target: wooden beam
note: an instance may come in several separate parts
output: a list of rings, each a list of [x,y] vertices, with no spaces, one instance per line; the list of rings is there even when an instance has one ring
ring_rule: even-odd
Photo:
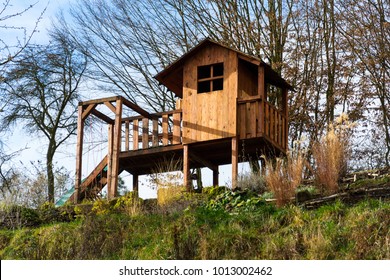
[[[79,105],[87,106],[85,105],[96,104],[94,105],[103,104],[105,102],[112,102],[116,101],[119,96],[113,96],[111,97],[103,98],[90,100],[81,102],[80,101]]]
[[[109,124],[108,127],[108,145],[107,164],[107,193],[110,193],[111,191],[112,181],[114,176],[113,173],[112,167],[113,151],[113,138],[114,126],[113,124]]]
[[[102,120],[109,124],[114,124],[114,120],[97,110],[95,109],[93,109],[91,113]]]
[[[191,151],[191,153],[190,158],[200,163],[206,167],[207,167],[212,170],[218,170],[218,166],[207,160],[208,159],[203,158],[193,151]]]
[[[108,198],[111,199],[117,196],[117,190],[119,170],[119,156],[121,149],[121,128],[122,124],[121,120],[122,116],[122,99],[118,99],[116,105],[115,121],[114,128],[113,144],[112,161],[112,174],[111,185],[108,192]]]
[[[232,187],[233,191],[237,186],[238,172],[238,141],[237,137],[233,137],[231,143],[232,144],[231,146],[232,152],[231,150],[232,160],[231,159],[232,166]]]
[[[84,109],[82,114],[82,118],[84,121],[86,117],[88,117],[91,112],[97,105],[98,104],[91,104],[87,106],[88,107]]]
[[[103,103],[114,113],[116,112],[116,107],[110,102],[107,101]]]
[[[80,190],[81,185],[82,167],[83,142],[84,132],[84,122],[82,117],[83,113],[83,106],[79,104],[78,108],[78,112],[77,133],[77,138],[76,159],[76,178],[75,185],[74,202],[75,204],[79,203],[79,197],[81,189]]]
[[[189,149],[188,145],[184,145],[183,148],[183,172],[184,186],[186,187],[187,191],[191,191],[190,187],[191,185],[190,172],[189,153]]]
[[[246,61],[252,64],[256,65],[260,65],[261,63],[262,62],[258,59],[250,57],[245,55],[240,54],[239,53],[238,58]]]
[[[121,101],[124,105],[138,113],[142,116],[148,118],[152,118],[152,116],[146,111],[137,105],[122,97],[117,101],[121,100]]]

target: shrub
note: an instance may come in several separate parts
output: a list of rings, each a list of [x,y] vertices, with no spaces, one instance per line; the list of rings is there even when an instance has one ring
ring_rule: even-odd
[[[130,216],[132,216],[139,215],[143,213],[143,208],[144,201],[140,198],[139,198],[137,193],[133,192],[131,192],[123,196],[118,198],[116,201],[115,205],[113,206],[113,210],[117,210]]]
[[[241,190],[247,190],[261,194],[265,192],[266,190],[266,186],[265,181],[263,176],[261,176],[260,172],[248,172],[246,173],[240,174],[238,177],[237,184],[237,188]]]
[[[1,227],[9,229],[15,229],[23,227],[30,227],[39,226],[41,223],[38,212],[36,210],[28,208],[23,206],[15,205],[10,205],[6,206],[2,206],[0,210],[0,215]]]

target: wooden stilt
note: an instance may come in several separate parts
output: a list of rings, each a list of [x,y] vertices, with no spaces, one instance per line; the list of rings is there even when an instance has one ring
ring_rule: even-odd
[[[111,199],[117,196],[117,190],[119,170],[119,156],[121,148],[121,129],[122,121],[121,123],[122,115],[122,99],[118,98],[116,102],[116,108],[115,119],[113,141],[112,158],[111,183],[108,192],[108,198]]]
[[[184,186],[186,187],[187,191],[190,191],[190,183],[191,183],[190,179],[190,175],[189,156],[189,149],[188,145],[184,145],[183,148],[183,168]]]
[[[136,193],[137,197],[139,196],[139,175],[137,174],[133,174],[133,192]]]
[[[233,137],[232,140],[232,161],[231,159],[232,165],[232,189],[234,189],[237,187],[238,171],[238,141],[237,137]]]
[[[112,179],[113,179],[112,168],[113,148],[113,139],[114,125],[112,124],[108,124],[108,145],[107,164],[107,193],[111,193]]]
[[[79,104],[78,109],[78,114],[77,135],[77,140],[76,161],[76,175],[75,173],[76,178],[75,187],[74,202],[75,204],[79,203],[81,182],[82,170],[82,158],[84,129],[83,110],[83,106]]]
[[[218,168],[211,171],[213,171],[213,186],[218,186],[219,184],[219,173]]]

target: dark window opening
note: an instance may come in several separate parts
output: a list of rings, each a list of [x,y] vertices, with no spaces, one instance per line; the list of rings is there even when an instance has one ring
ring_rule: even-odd
[[[215,64],[203,66],[198,67],[198,93],[213,92],[211,91],[223,90],[223,74],[224,70],[223,67],[223,63],[219,63]]]

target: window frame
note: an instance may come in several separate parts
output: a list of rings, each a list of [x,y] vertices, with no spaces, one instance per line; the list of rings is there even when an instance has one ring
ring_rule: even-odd
[[[218,63],[198,66],[197,71],[197,94],[205,93],[209,93],[210,92],[223,90],[224,74],[224,65],[223,61]]]

